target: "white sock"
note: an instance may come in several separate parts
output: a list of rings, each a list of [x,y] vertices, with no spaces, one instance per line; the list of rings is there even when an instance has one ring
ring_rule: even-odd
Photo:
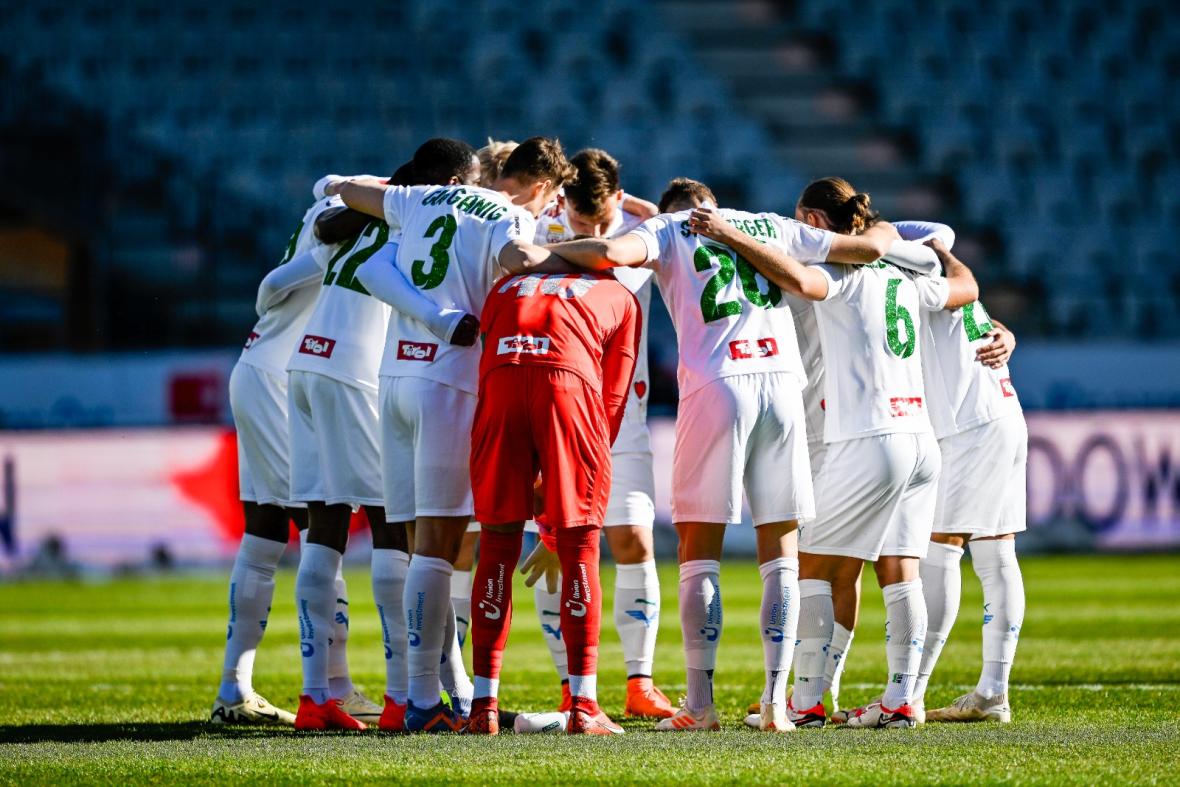
[[[976,691],[984,697],[993,698],[1007,693],[1009,676],[1025,611],[1025,597],[1022,576],[1017,558],[1014,539],[969,542],[973,567],[982,584],[984,601],[983,652],[984,667]]]
[[[464,646],[469,629],[473,574],[472,569],[464,570],[455,569],[451,578],[451,599],[456,619],[456,631],[460,650]]]
[[[230,703],[239,702],[252,694],[252,673],[256,650],[263,636],[274,594],[276,568],[286,547],[285,543],[246,534],[242,539],[230,576],[229,595],[229,616],[222,678],[218,693],[219,698]]]
[[[713,705],[713,674],[723,621],[719,580],[720,562],[711,560],[693,560],[680,564],[679,589],[679,604],[687,673],[687,689],[686,708],[692,712],[698,712]]]
[[[534,595],[535,605],[544,640],[548,648],[556,670],[561,681],[567,681],[569,677],[567,651],[561,628],[560,614],[561,584],[559,577],[557,593],[549,593],[540,580],[534,587]]]
[[[406,703],[408,681],[406,667],[406,636],[405,617],[403,613],[403,592],[410,559],[408,554],[399,550],[373,548],[371,563],[372,591],[382,629],[386,673],[385,695],[402,705]]]
[[[795,678],[792,705],[796,710],[807,710],[822,702],[827,651],[833,635],[834,619],[831,583],[823,580],[805,579],[799,581],[799,615],[797,629],[797,643],[794,656],[794,666]]]
[[[832,638],[828,648],[825,661],[824,680],[825,689],[830,693],[834,711],[839,707],[838,701],[842,676],[847,660],[847,655],[850,649],[854,634],[838,622],[834,622]]]
[[[881,702],[883,707],[893,709],[912,702],[927,628],[927,617],[925,604],[922,594],[922,581],[918,579],[889,585],[882,590],[886,607],[886,651],[890,677]]]
[[[313,701],[321,704],[331,698],[328,674],[328,653],[334,625],[333,612],[335,605],[335,580],[343,555],[332,548],[317,544],[306,544],[303,548],[296,581],[296,604],[300,630],[303,677],[303,693],[311,697]]]
[[[949,544],[930,542],[927,556],[919,562],[919,570],[928,618],[928,626],[922,652],[918,678],[914,692],[914,700],[923,700],[933,670],[953,627],[960,606],[961,588],[960,565],[964,550]]]
[[[473,684],[466,672],[461,648],[457,634],[457,620],[453,607],[449,607],[446,613],[446,627],[440,669],[440,684],[454,698],[471,698],[473,694]]]
[[[333,635],[329,646],[328,669],[330,691],[334,699],[344,699],[355,690],[350,675],[347,657],[347,645],[350,629],[350,613],[347,587],[342,574],[342,560],[338,567],[334,585],[335,593],[335,606]]]
[[[786,686],[795,647],[799,613],[798,559],[793,557],[782,557],[760,564],[759,570],[763,585],[760,619],[764,656],[765,684],[761,702],[786,704]]]
[[[585,698],[597,702],[596,686],[597,676],[593,675],[584,676],[570,675],[569,680],[570,692],[572,696]]]
[[[621,642],[628,677],[640,676],[649,677],[653,674],[654,652],[658,633],[660,606],[660,586],[655,560],[634,564],[621,564],[617,566],[614,605],[614,618]]]
[[[473,683],[473,696],[475,699],[484,698],[493,698],[498,697],[499,679],[494,679],[477,676],[475,676]]]
[[[450,612],[450,577],[453,569],[451,563],[444,559],[416,555],[410,562],[403,595],[403,606],[407,624],[407,641],[408,691],[409,699],[416,707],[426,709],[433,707],[440,702],[439,681],[440,666],[445,638],[447,617]]]

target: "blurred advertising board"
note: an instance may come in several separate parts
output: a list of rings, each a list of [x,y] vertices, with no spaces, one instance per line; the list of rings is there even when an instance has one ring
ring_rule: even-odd
[[[178,563],[212,563],[231,557],[243,526],[237,491],[235,436],[232,430],[213,425],[160,429],[0,432],[0,461],[11,467],[11,490],[0,503],[0,536],[13,547],[8,559],[23,564],[44,550],[48,538],[57,538],[69,560],[88,565],[144,564],[162,551]],[[1024,549],[1159,549],[1180,547],[1180,411],[1110,411],[1102,412],[1029,414],[1029,532],[1023,538]],[[657,486],[657,517],[664,526],[670,523],[669,495],[674,428],[670,418],[651,419]],[[753,544],[750,527],[735,528],[726,544],[738,552]]]

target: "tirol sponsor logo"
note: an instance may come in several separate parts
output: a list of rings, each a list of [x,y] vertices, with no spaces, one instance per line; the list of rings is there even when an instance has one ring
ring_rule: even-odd
[[[544,355],[549,353],[551,340],[547,337],[517,336],[502,337],[498,343],[497,355],[518,353],[523,354]]]
[[[777,341],[772,336],[751,341],[746,339],[734,340],[729,343],[730,358],[734,360],[741,360],[777,356],[779,352]]]
[[[432,362],[436,356],[438,345],[433,343],[423,343],[417,342],[399,341],[397,357],[401,360],[429,362]]]
[[[246,340],[244,345],[244,349],[249,349],[256,343],[259,338],[261,338],[260,334],[255,331],[251,331]]]
[[[1010,378],[1000,378],[999,383],[1003,397],[1016,397],[1016,392]]]
[[[890,413],[892,417],[906,417],[919,415],[923,410],[923,401],[922,397],[894,397],[889,400]]]
[[[300,345],[299,353],[306,354],[327,358],[331,357],[336,341],[329,338],[311,335],[304,336]]]

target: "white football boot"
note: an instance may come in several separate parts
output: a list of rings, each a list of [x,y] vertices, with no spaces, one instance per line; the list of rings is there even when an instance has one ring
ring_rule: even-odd
[[[710,706],[697,712],[690,712],[682,702],[678,711],[671,717],[660,720],[655,727],[655,731],[682,731],[705,730],[716,731],[720,730],[719,720],[714,706]]]
[[[848,713],[847,721],[841,726],[847,728],[912,728],[918,726],[912,707],[908,705],[903,705],[896,709],[887,709],[877,700],[865,706],[852,709]]]
[[[218,725],[282,725],[293,726],[295,721],[294,715],[273,705],[259,694],[255,692],[240,702],[229,703],[220,698],[216,698],[208,723]]]
[[[797,729],[788,716],[788,711],[786,703],[777,704],[773,703],[761,703],[759,713],[749,713],[743,721],[746,726],[762,731],[773,732],[788,732]]]
[[[354,687],[352,692],[339,700],[340,708],[350,716],[368,724],[378,724],[384,709],[382,705],[376,704]]]
[[[973,691],[956,699],[950,706],[931,710],[925,717],[932,722],[964,722],[991,721],[1008,724],[1011,720],[1011,710],[1005,694],[988,699]]]

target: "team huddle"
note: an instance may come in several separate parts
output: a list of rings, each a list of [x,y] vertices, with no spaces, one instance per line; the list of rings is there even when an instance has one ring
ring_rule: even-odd
[[[743,495],[753,520],[763,595],[759,614],[766,684],[744,723],[775,733],[835,723],[851,727],[910,727],[930,721],[1011,720],[1006,689],[1025,606],[1013,535],[1024,529],[1027,430],[1006,366],[1015,339],[983,310],[972,272],[953,255],[954,231],[942,224],[880,221],[868,198],[837,177],[815,181],[799,196],[794,218],[722,208],[705,183],[675,178],[655,206],[620,189],[617,163],[602,150],[588,149],[567,160],[557,140],[536,137],[475,150],[456,139],[429,139],[391,178],[326,176],[314,186],[314,203],[257,295],[258,320],[230,380],[246,531],[231,576],[226,657],[212,722],[293,724],[296,728],[487,734],[562,729],[571,734],[622,734],[596,700],[601,621],[600,544],[602,534],[617,566],[613,611],[627,669],[626,717],[654,719],[658,731],[717,730],[712,684],[723,626],[720,566],[725,528],[742,522]],[[677,337],[679,398],[672,472],[672,519],[679,537],[679,608],[687,671],[685,699],[677,709],[652,681],[661,596],[653,549],[654,473],[647,423],[647,324],[653,281],[668,308]],[[512,617],[512,577],[521,559],[526,529],[540,535],[523,566],[563,691],[557,712],[511,714],[498,708],[499,679]],[[252,667],[269,612],[290,520],[298,524],[302,545],[295,589],[304,683],[296,715],[274,707],[252,689]],[[341,572],[352,513],[362,508],[372,531],[371,586],[383,632],[386,672],[384,703],[374,703],[353,686],[347,666],[348,594]],[[968,543],[984,592],[983,666],[977,687],[945,708],[925,710],[925,690],[958,611],[961,558]],[[839,709],[839,685],[856,625],[862,566],[872,562],[886,602],[889,679],[879,697],[861,708]],[[474,676],[465,672],[462,649],[470,641]]]

